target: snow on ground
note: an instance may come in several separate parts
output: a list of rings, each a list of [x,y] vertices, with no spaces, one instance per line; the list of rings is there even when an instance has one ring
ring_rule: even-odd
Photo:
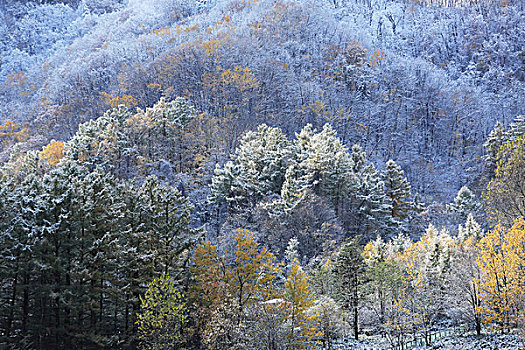
[[[523,338],[515,334],[507,334],[505,335],[495,334],[483,335],[479,337],[474,335],[447,337],[440,340],[428,347],[420,348],[425,350],[429,349],[472,350],[484,349],[491,350],[512,350],[525,349],[525,343]]]
[[[525,339],[515,334],[492,334],[479,336],[474,335],[456,336],[445,337],[439,340],[434,342],[429,346],[421,346],[405,348],[402,350],[412,350],[416,349],[421,350],[480,350],[484,349],[489,350],[514,350],[525,349]],[[386,342],[374,340],[370,338],[357,341],[349,339],[343,344],[338,344],[334,349],[341,350],[383,350],[393,349]]]

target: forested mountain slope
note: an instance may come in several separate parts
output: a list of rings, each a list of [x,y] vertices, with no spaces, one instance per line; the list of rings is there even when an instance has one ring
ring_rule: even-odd
[[[517,348],[523,344],[525,299],[525,90],[525,3],[520,0],[218,0],[210,1],[168,0],[150,1],[128,0],[22,1],[0,0],[0,349],[139,349],[276,350],[352,348],[462,348],[467,345]]]
[[[453,7],[447,1],[428,4],[411,1],[219,1],[196,3],[192,1],[107,1],[37,2],[2,1],[0,88],[2,99],[0,121],[10,120],[29,129],[26,148],[41,146],[51,139],[68,140],[79,123],[100,116],[107,108],[123,103],[133,108],[151,106],[161,97],[185,96],[199,111],[216,118],[228,131],[221,154],[229,153],[245,130],[253,130],[260,122],[280,127],[290,136],[306,123],[319,127],[328,122],[338,131],[345,144],[358,143],[381,164],[392,158],[402,165],[415,188],[429,199],[451,200],[460,186],[477,182],[482,171],[482,143],[499,119],[504,125],[523,112],[524,22],[523,1],[489,1],[459,2]],[[14,141],[4,136],[4,160]]]

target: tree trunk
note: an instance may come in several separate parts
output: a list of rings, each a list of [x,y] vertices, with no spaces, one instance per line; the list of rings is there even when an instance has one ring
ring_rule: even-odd
[[[358,340],[358,310],[357,305],[354,305],[353,312],[353,326],[354,336],[355,340]]]
[[[27,321],[29,313],[29,292],[28,288],[29,282],[29,276],[25,273],[24,280],[23,303],[22,327],[22,331],[25,335],[27,328]]]
[[[10,303],[10,306],[9,315],[7,319],[6,332],[6,338],[9,338],[10,335],[13,322],[14,316],[15,303],[17,292],[18,272],[14,278]]]

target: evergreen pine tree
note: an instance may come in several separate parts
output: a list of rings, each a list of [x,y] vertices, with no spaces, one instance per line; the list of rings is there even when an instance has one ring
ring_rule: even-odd
[[[72,339],[66,335],[72,331],[72,313],[75,313],[72,295],[74,288],[72,278],[72,268],[76,263],[76,247],[79,242],[75,234],[75,209],[76,191],[74,184],[82,169],[73,162],[64,162],[42,178],[42,205],[47,209],[43,213],[39,242],[34,248],[37,265],[47,267],[40,270],[38,278],[39,282],[34,299],[42,305],[36,314],[35,320],[47,320],[43,322],[35,321],[39,328],[32,333],[38,341],[40,346],[44,345],[48,347],[65,347],[72,346]]]
[[[473,215],[470,212],[464,225],[465,226],[459,225],[458,230],[458,238],[461,243],[471,237],[473,237],[476,242],[480,240],[484,234],[483,230],[480,224],[475,220]]]
[[[35,306],[32,302],[32,295],[35,291],[31,287],[35,273],[39,271],[38,261],[35,255],[36,251],[35,246],[40,242],[39,231],[42,226],[40,219],[46,208],[42,207],[41,196],[41,183],[36,175],[29,175],[23,182],[12,187],[5,183],[3,189],[2,217],[4,225],[0,240],[0,277],[3,282],[1,287],[2,298],[6,303],[1,303],[0,311],[3,318],[1,327],[4,339],[0,339],[0,344],[29,344],[35,347],[34,339],[28,336],[38,327],[32,315],[36,314]]]
[[[448,205],[448,209],[455,213],[464,221],[469,214],[476,214],[481,208],[481,204],[477,201],[476,197],[472,192],[467,186],[462,186],[454,199],[454,202]]]
[[[280,193],[284,181],[290,155],[290,143],[280,129],[267,126],[263,124],[259,126],[256,132],[248,132],[241,140],[236,150],[232,160],[226,163],[223,168],[217,167],[212,181],[211,192],[209,199],[211,203],[217,203],[228,202],[230,209],[239,208],[253,207],[258,201],[267,196]]]
[[[139,190],[140,205],[139,209],[141,218],[139,228],[143,232],[144,242],[141,253],[145,255],[143,259],[145,263],[149,265],[153,276],[170,275],[176,278],[180,277],[181,268],[187,261],[180,261],[180,257],[187,253],[187,249],[194,244],[201,231],[190,228],[189,221],[192,208],[187,198],[183,197],[177,189],[162,183],[155,176],[149,176]]]
[[[245,197],[241,187],[238,182],[240,174],[240,167],[231,161],[227,161],[222,168],[218,165],[216,166],[210,187],[211,194],[208,198],[209,203],[219,205],[225,203],[231,208],[239,207],[245,200]]]
[[[188,257],[188,249],[200,236],[200,231],[193,229],[189,226],[189,218],[191,210],[191,206],[186,198],[181,195],[178,190],[160,182],[156,176],[149,176],[142,185],[137,187],[134,182],[127,182],[120,185],[118,191],[123,204],[121,225],[120,244],[122,250],[119,267],[119,272],[123,277],[121,293],[123,293],[123,329],[125,330],[127,343],[131,346],[136,346],[137,318],[140,307],[140,297],[144,292],[144,286],[150,281],[163,275],[170,275],[173,280],[180,280],[182,270]]]
[[[386,165],[381,177],[385,185],[385,191],[390,203],[391,209],[391,216],[400,220],[406,219],[412,209],[412,204],[409,199],[411,195],[410,190],[410,185],[406,177],[404,177],[404,171],[393,160],[389,160]]]
[[[123,159],[122,150],[126,149],[126,136],[123,131],[123,124],[125,119],[129,116],[129,112],[122,106],[120,108],[107,111],[104,115],[94,120],[89,121],[80,125],[78,131],[66,144],[64,152],[66,157],[79,162],[92,171],[98,166],[110,171],[115,171],[120,169],[120,163]]]
[[[362,301],[362,287],[365,282],[365,265],[362,253],[362,248],[359,242],[360,237],[354,237],[342,245],[333,264],[333,271],[335,278],[335,283],[336,287],[334,296],[341,305],[343,309],[350,313],[351,322],[354,334],[354,338],[358,341],[359,331],[359,307]]]
[[[510,129],[507,133],[507,134],[510,138],[511,139],[515,139],[521,136],[525,135],[525,115],[518,115],[510,125]]]
[[[120,269],[123,279],[119,284],[125,300],[123,308],[123,318],[122,325],[126,346],[136,346],[136,342],[137,326],[136,322],[138,313],[140,308],[140,296],[143,291],[143,287],[146,282],[152,278],[151,269],[148,268],[148,256],[144,255],[147,233],[141,230],[142,214],[139,196],[137,194],[137,189],[134,181],[121,183],[118,188],[118,196],[122,201],[122,217],[120,229],[120,240],[121,258]]]
[[[279,129],[262,124],[258,128],[256,132],[249,132],[243,137],[239,146],[236,150],[235,157],[235,161],[240,165],[241,171],[241,177],[240,181],[246,184],[246,188],[248,195],[258,198],[272,194],[279,193],[284,179],[285,172],[288,166],[288,162],[290,155],[290,144],[283,132]]]
[[[306,191],[310,186],[303,170],[298,169],[297,165],[293,164],[287,169],[285,176],[285,180],[282,187],[281,192],[281,199],[280,203],[283,211],[288,211],[293,209],[304,199]]]
[[[295,145],[297,150],[296,161],[297,167],[300,168],[303,174],[295,178],[302,183],[308,182],[314,190],[316,194],[329,198],[332,202],[337,213],[340,212],[343,201],[348,191],[347,182],[350,170],[350,162],[347,150],[337,136],[336,132],[329,124],[325,124],[322,131],[317,133],[313,130],[311,125],[306,125],[298,136]],[[302,188],[307,187],[303,185]]]
[[[504,130],[502,124],[498,121],[486,141],[483,145],[486,151],[485,160],[491,173],[495,170],[498,159],[498,153],[501,147],[508,139],[508,134]]]
[[[368,238],[387,233],[395,230],[396,223],[392,221],[389,215],[389,205],[385,193],[385,187],[383,182],[380,178],[373,164],[367,164],[366,155],[360,146],[354,145],[352,149],[351,160],[351,176],[347,179],[350,188],[349,195],[349,202],[344,220],[347,231],[361,234]]]
[[[149,158],[169,164],[173,168],[183,173],[186,161],[186,156],[184,148],[183,135],[186,127],[197,115],[196,111],[183,97],[178,97],[171,101],[161,98],[153,107],[145,109],[145,112],[139,111],[138,113],[143,114],[145,120],[148,121],[147,125],[151,130],[148,141],[147,139]]]
[[[79,181],[79,186],[83,194],[84,201],[80,209],[83,217],[82,240],[82,262],[77,263],[89,272],[84,278],[88,285],[89,293],[82,295],[91,306],[85,309],[89,311],[89,324],[87,328],[91,334],[90,336],[100,345],[104,343],[111,334],[115,320],[111,319],[115,311],[116,304],[120,303],[117,289],[118,282],[120,254],[119,237],[119,228],[122,208],[116,190],[116,181],[112,175],[98,167]]]

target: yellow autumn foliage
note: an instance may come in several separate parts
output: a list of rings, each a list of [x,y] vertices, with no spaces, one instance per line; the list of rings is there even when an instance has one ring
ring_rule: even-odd
[[[55,167],[60,161],[64,156],[64,142],[52,140],[48,145],[44,147],[40,153],[40,157],[48,163],[51,167]]]
[[[194,317],[207,348],[212,349],[215,343],[220,342],[225,332],[229,334],[233,331],[232,327],[239,327],[239,322],[247,317],[247,310],[258,306],[262,302],[277,298],[279,294],[273,284],[274,280],[280,271],[279,265],[275,263],[275,256],[265,248],[260,248],[253,236],[248,230],[240,229],[234,237],[236,244],[235,250],[232,255],[225,251],[223,256],[219,255],[216,246],[208,242],[199,245],[195,251],[191,271],[196,283],[191,293],[193,301],[197,305]]]
[[[237,65],[233,70],[229,69],[225,70],[221,73],[221,83],[225,85],[229,85],[234,86],[241,91],[244,91],[253,88],[258,87],[259,83],[257,79],[252,72],[249,67],[244,67]]]
[[[513,218],[525,216],[525,134],[502,145],[497,155],[497,162],[494,177],[487,186],[487,190],[484,194],[484,198],[491,218],[496,221],[501,221],[505,224],[511,226]]]
[[[482,277],[480,283],[483,306],[481,310],[484,314],[486,323],[496,323],[501,330],[509,329],[516,326],[519,318],[523,315],[523,305],[525,294],[525,222],[523,218],[518,218],[510,228],[498,225],[484,237],[480,241],[478,245],[481,252],[477,261],[482,273]]]
[[[288,273],[287,279],[285,283],[285,297],[288,307],[287,318],[290,330],[287,334],[287,340],[291,349],[310,349],[314,348],[316,343],[314,339],[317,339],[322,336],[322,332],[316,326],[319,316],[317,313],[311,313],[310,310],[314,304],[313,301],[313,294],[310,289],[309,285],[307,281],[306,275],[300,266],[297,260],[295,260]]]
[[[131,95],[125,94],[121,96],[114,96],[111,94],[102,91],[101,95],[104,100],[104,103],[112,108],[116,108],[120,105],[124,105],[129,108],[137,105],[138,101],[133,97]]]
[[[20,142],[26,141],[29,137],[29,131],[27,127],[17,124],[10,120],[7,120],[4,125],[0,125],[0,142],[4,144]]]

